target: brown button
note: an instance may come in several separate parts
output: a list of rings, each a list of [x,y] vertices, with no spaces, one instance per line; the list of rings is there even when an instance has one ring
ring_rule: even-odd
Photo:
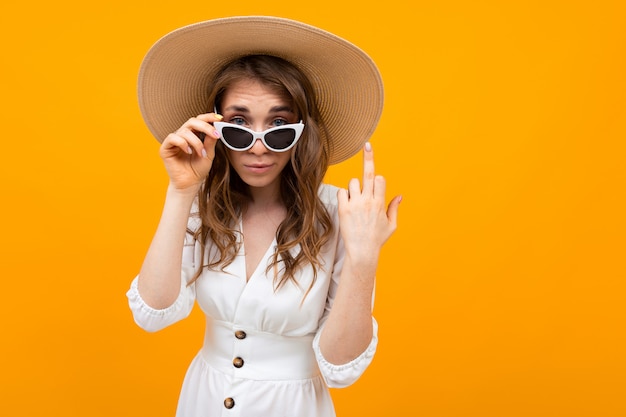
[[[224,400],[224,404],[225,408],[230,409],[231,409],[234,407],[235,403],[234,399],[230,397],[229,397]]]
[[[246,336],[247,336],[245,332],[241,330],[239,330],[235,332],[235,336],[236,338],[241,340],[246,338]]]
[[[237,357],[233,359],[233,364],[236,368],[240,368],[244,365],[244,361],[242,358],[238,357]]]

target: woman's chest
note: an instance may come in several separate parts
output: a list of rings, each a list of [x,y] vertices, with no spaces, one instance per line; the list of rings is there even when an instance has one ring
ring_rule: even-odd
[[[276,287],[272,268],[267,274],[267,267],[272,253],[269,249],[247,281],[245,256],[237,256],[232,264],[223,271],[206,271],[196,282],[196,297],[200,307],[206,315],[214,319],[238,324],[266,332],[291,336],[301,336],[315,332],[325,309],[330,283],[330,272],[318,271],[315,281],[312,267],[307,267],[297,273],[297,283],[289,281],[279,288]]]

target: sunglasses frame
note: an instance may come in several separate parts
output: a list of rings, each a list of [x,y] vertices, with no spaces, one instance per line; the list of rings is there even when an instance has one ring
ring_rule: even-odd
[[[243,126],[231,123],[223,122],[214,122],[213,125],[219,134],[221,142],[230,149],[236,151],[246,151],[252,148],[256,142],[256,139],[261,139],[262,142],[267,149],[274,152],[285,152],[292,148],[298,141],[304,129],[304,125],[301,120],[299,123],[289,124],[281,126],[277,126],[266,130],[262,132],[257,132]],[[293,129],[295,132],[295,137],[292,143],[287,147],[283,149],[276,149],[268,145],[264,137],[269,133],[280,130],[284,130],[285,129]],[[244,148],[238,148],[234,147],[227,142],[222,133],[222,129],[226,127],[235,128],[246,132],[252,134],[253,138],[250,144]]]

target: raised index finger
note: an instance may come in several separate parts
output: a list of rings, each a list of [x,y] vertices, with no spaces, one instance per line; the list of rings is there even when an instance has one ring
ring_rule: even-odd
[[[371,144],[368,142],[364,145],[363,154],[363,193],[373,194],[374,188],[375,171],[374,166],[374,159],[373,152]]]

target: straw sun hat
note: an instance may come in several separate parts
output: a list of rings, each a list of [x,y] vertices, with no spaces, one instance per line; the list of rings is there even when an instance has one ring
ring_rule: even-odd
[[[160,142],[170,133],[175,131],[189,118],[209,111],[208,90],[211,82],[224,65],[244,55],[257,54],[273,55],[289,61],[303,72],[311,82],[316,93],[318,106],[330,137],[324,138],[330,151],[330,164],[336,164],[356,154],[373,133],[380,117],[383,105],[383,85],[378,69],[369,56],[353,44],[333,34],[303,23],[282,18],[259,16],[246,16],[215,19],[186,26],[167,34],[151,47],[141,64],[138,82],[138,96],[140,109],[150,131]]]

